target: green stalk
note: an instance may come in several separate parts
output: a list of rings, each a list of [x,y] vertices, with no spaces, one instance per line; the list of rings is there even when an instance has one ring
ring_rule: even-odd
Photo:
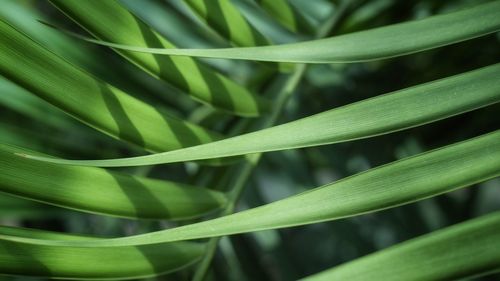
[[[225,209],[221,212],[221,216],[232,214],[234,212],[236,205],[253,170],[257,166],[262,154],[258,153],[247,157],[246,161],[242,165],[241,169],[237,172],[236,181],[232,188],[228,193],[228,203]],[[267,119],[262,122],[262,128],[270,127],[275,123],[286,103],[299,83],[306,69],[306,65],[302,64],[297,66],[294,72],[289,77],[277,97],[277,107]],[[192,281],[199,281],[203,280],[209,267],[215,253],[218,243],[222,237],[216,237],[210,239],[207,245],[206,253],[197,268],[193,277]]]
[[[288,77],[283,86],[276,96],[276,109],[272,111],[268,118],[264,119],[260,127],[262,129],[273,126],[282,112],[288,101],[294,92],[297,86],[300,82],[307,68],[307,64],[298,64],[295,69]],[[240,169],[236,174],[236,180],[232,189],[227,193],[228,203],[220,215],[223,216],[234,213],[235,207],[241,196],[248,180],[251,175],[253,170],[259,163],[262,153],[257,153],[246,157],[246,161],[242,165]],[[193,276],[192,281],[202,281],[205,277],[215,253],[219,242],[222,237],[209,238],[206,248],[206,252],[202,259],[197,266]],[[336,25],[348,6],[347,2],[343,2],[336,13],[326,21],[322,27],[320,28],[316,37],[319,38],[325,37]]]

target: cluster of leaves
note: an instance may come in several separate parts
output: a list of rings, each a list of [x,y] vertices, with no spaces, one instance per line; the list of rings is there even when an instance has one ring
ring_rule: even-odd
[[[500,1],[483,1],[479,3],[422,1],[415,20],[407,1],[353,1],[221,0],[149,1],[53,0],[42,2],[4,0],[0,14],[0,104],[2,108],[0,135],[0,184],[2,216],[0,230],[0,274],[72,279],[131,279],[155,277],[175,271],[174,279],[243,279],[374,280],[442,280],[484,275],[500,269],[500,217],[498,201],[478,213],[453,210],[475,203],[458,204],[446,193],[482,183],[484,188],[500,175],[500,132],[494,119],[500,97],[500,64],[496,32],[500,31]],[[348,218],[335,226],[336,241],[359,247],[354,256],[339,254],[337,260],[297,272],[279,244],[287,244],[283,228],[302,225],[325,226],[322,222]],[[387,209],[397,212],[415,230],[405,234],[402,227],[394,226],[402,238],[414,238],[387,248],[368,242],[360,233],[386,229],[361,215]],[[248,260],[258,255],[247,246],[256,244],[274,256],[273,267]],[[322,236],[314,233],[291,242],[303,252]],[[50,218],[52,231],[21,227],[42,221],[45,229]],[[445,133],[426,146],[418,143],[419,136],[438,136]],[[278,275],[262,267],[286,268]],[[261,187],[260,192],[245,188],[248,183]],[[232,267],[232,272],[220,272],[220,264]],[[286,195],[279,194],[278,186],[287,184]],[[445,213],[450,217],[444,223],[435,217]],[[235,211],[242,196],[245,210]],[[475,62],[453,64],[456,58]],[[94,158],[99,160],[69,160],[65,158]],[[431,205],[407,204],[423,200]],[[421,225],[426,223],[435,224],[429,230]],[[477,197],[477,187],[467,198]],[[386,219],[398,225],[402,219]],[[456,222],[460,223],[435,231],[431,231]],[[362,258],[355,257],[384,248]],[[308,265],[305,257],[298,264]],[[323,270],[350,259],[342,265]]]

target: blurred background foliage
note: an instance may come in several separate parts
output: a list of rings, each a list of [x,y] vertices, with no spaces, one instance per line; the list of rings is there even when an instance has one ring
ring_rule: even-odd
[[[221,241],[208,276],[208,280],[292,280],[309,275],[420,235],[500,209],[500,179],[495,179],[478,185],[405,206],[362,216],[325,223],[225,237]],[[265,155],[249,181],[237,209],[241,210],[265,204],[398,159],[490,132],[500,127],[499,104],[431,124],[383,136],[334,145],[269,153]],[[364,63],[311,65],[277,123],[282,123],[381,94],[476,69],[500,61],[499,33],[404,57]],[[82,31],[46,1],[26,0],[0,0],[0,16],[61,56],[105,81],[180,118],[187,119],[228,135],[235,134],[231,129],[238,119],[193,101],[172,86],[149,76],[111,50],[74,39],[39,23],[37,18],[78,32]],[[0,141],[67,158],[94,159],[121,157],[143,154],[142,150],[115,140],[80,123],[11,82],[0,77]],[[106,236],[120,236],[157,230],[172,226],[172,222],[123,219],[80,213],[0,194],[0,224]],[[206,48],[231,46],[229,42],[199,20],[187,4],[180,0],[120,0],[124,6],[179,47]],[[342,34],[425,17],[485,2],[472,0],[422,0],[418,1],[372,0],[368,1],[353,1],[330,36]],[[337,2],[322,0],[289,0],[304,22],[296,31],[288,29],[252,0],[233,0],[245,17],[273,43],[283,43],[310,39],[320,23],[337,9]],[[187,163],[120,169],[129,173],[196,184],[213,182],[225,173],[225,167],[208,167]],[[271,76],[282,75],[274,73],[264,64],[238,61],[202,59],[208,64],[250,89],[263,92]],[[149,280],[184,280],[190,276],[190,269]],[[0,280],[39,280],[35,278],[0,277]],[[491,275],[480,280],[493,280],[500,275]],[[223,190],[227,186],[215,186]]]

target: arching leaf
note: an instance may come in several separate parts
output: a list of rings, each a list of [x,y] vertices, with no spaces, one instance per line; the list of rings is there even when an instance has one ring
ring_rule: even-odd
[[[146,71],[172,84],[186,92],[197,100],[223,110],[243,116],[256,116],[268,109],[269,104],[263,99],[219,73],[190,58],[170,58],[147,54],[118,50],[120,54]],[[153,31],[140,20],[129,12],[116,1],[105,1],[95,0],[83,1],[73,0],[67,1],[51,0],[53,4],[98,39],[123,44],[161,48],[173,48],[174,45]]]
[[[425,124],[492,104],[500,101],[500,63],[466,73],[409,88],[344,106],[281,125],[207,144],[169,152],[138,157],[102,160],[71,160],[35,157],[28,157],[55,163],[75,165],[104,166],[125,166],[146,165],[186,161],[272,151],[336,143],[375,136]]]
[[[131,96],[114,87],[103,82],[74,66],[35,42],[4,21],[0,19],[0,74],[81,121],[99,130],[116,138],[127,141],[151,151],[157,152],[170,150],[211,141],[220,138],[220,136],[194,124],[171,117],[162,111]]]
[[[111,172],[103,169],[87,167],[71,167],[44,163],[15,156],[13,152],[28,152],[26,150],[6,145],[0,145],[0,191],[13,195],[62,207],[93,213],[130,218],[161,219],[184,219],[198,217],[218,209],[225,205],[226,197],[221,193],[204,188],[198,188],[182,184]]]
[[[386,26],[374,29],[323,39],[302,42],[271,46],[211,49],[177,49],[145,48],[140,45],[126,44],[120,45],[79,36],[84,40],[119,49],[144,53],[183,56],[250,60],[297,63],[339,63],[367,61],[395,57],[418,52],[459,42],[486,35],[500,30],[500,1],[493,1],[488,3],[451,13],[429,17],[424,19]]]
[[[500,211],[485,216],[464,222],[405,242],[314,275],[308,277],[302,280],[315,281],[326,280],[382,280],[386,281],[397,280],[455,280],[478,275],[500,269],[500,252],[497,247],[500,243]]]
[[[354,216],[394,207],[428,198],[500,176],[500,130],[489,134],[378,167],[367,171],[270,204],[215,219],[166,230],[127,237],[88,242],[41,241],[27,238],[18,238],[18,241],[37,243],[46,243],[50,245],[83,246],[93,247],[100,246],[118,246],[160,243],[219,236],[308,224]]]
[[[196,243],[182,242],[157,245],[87,248],[80,247],[50,246],[22,243],[9,240],[14,237],[30,237],[43,239],[72,240],[98,240],[99,238],[78,235],[74,235],[29,229],[0,227],[0,270],[3,274],[70,279],[87,280],[92,279],[96,280],[111,279],[134,279],[154,276],[182,269],[196,262],[201,256],[204,250],[204,245]]]

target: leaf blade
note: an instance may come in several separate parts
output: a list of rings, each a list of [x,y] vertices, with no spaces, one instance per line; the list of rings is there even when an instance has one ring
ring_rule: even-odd
[[[211,141],[220,138],[219,134],[207,130],[194,124],[174,118],[162,111],[133,97],[77,68],[32,40],[0,18],[0,74],[79,120],[88,125],[113,137],[124,140],[144,148],[149,151],[165,151]]]
[[[344,264],[314,275],[304,278],[303,280],[315,281],[326,280],[397,280],[454,280],[473,276],[500,268],[500,253],[496,247],[500,242],[500,211],[458,224],[427,234]]]
[[[267,111],[269,105],[267,100],[255,94],[221,74],[190,58],[183,57],[171,58],[161,57],[149,54],[142,54],[119,50],[115,50],[130,61],[154,76],[170,83],[189,94],[196,100],[228,112],[247,117],[255,117]],[[173,48],[174,45],[153,31],[149,27],[123,7],[116,1],[66,1],[52,0],[53,4],[74,21],[96,37],[101,39],[123,44],[136,44],[140,46],[152,46],[164,48]]]
[[[186,4],[190,6],[197,16],[207,23],[225,38],[239,46],[251,46],[268,45],[269,41],[257,30],[250,24],[230,1],[218,0],[212,1],[207,5],[206,1],[200,0],[187,0]]]
[[[0,191],[6,193],[20,197],[66,208],[87,212],[135,219],[139,218],[154,219],[170,219],[175,220],[199,217],[223,207],[226,203],[226,198],[222,193],[173,182],[163,181],[111,172],[106,170],[86,167],[67,167],[51,164],[47,165],[36,161],[22,161],[12,153],[17,152],[27,152],[27,150],[0,144]]]
[[[305,34],[310,34],[314,32],[314,29],[308,21],[300,13],[292,4],[285,0],[259,0],[255,2],[257,2],[263,10],[270,14],[273,18],[290,31],[295,32],[301,32]]]
[[[43,243],[50,245],[84,246],[93,247],[106,245],[115,246],[161,243],[220,236],[300,225],[344,218],[390,208],[418,201],[500,176],[500,130],[482,136],[394,162],[288,198],[255,208],[215,219],[171,229],[115,239],[108,239],[102,242],[98,241],[87,242],[41,241],[35,239],[19,238],[20,242]]]
[[[72,240],[101,240],[98,238],[29,229],[0,227],[1,236],[0,241],[0,270],[1,274],[85,280],[121,279],[135,279],[155,276],[182,269],[196,262],[202,255],[204,248],[203,244],[185,242],[146,246],[105,247],[95,248],[67,247],[48,246],[16,242],[8,239],[22,236],[71,241]]]
[[[380,135],[425,124],[496,103],[500,101],[500,85],[498,75],[500,71],[500,63],[487,67],[383,95],[327,111],[301,119],[267,129],[233,137],[215,142],[174,151],[138,157],[101,160],[68,160],[26,156],[35,159],[62,164],[111,167],[159,164],[231,156],[321,145],[336,143]]]
[[[270,46],[235,48],[205,49],[176,49],[144,48],[140,46],[130,46],[95,40],[80,36],[81,39],[95,43],[119,49],[145,53],[165,55],[216,58],[295,63],[345,63],[369,61],[394,57],[410,54],[460,42],[500,31],[500,1],[494,1],[448,14],[433,16],[425,19],[387,26],[365,31],[328,38],[296,43]]]

